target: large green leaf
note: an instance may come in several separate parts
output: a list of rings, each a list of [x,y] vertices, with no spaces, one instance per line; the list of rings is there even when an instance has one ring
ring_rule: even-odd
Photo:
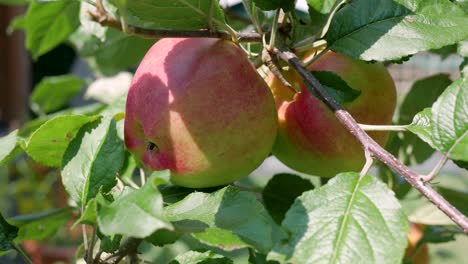
[[[337,175],[321,188],[305,192],[294,204],[288,212],[282,225],[290,235],[288,240],[279,242],[269,255],[269,259],[292,263],[400,263],[407,243],[408,221],[392,191],[387,186],[371,176],[360,177],[357,173],[348,172]]]
[[[214,3],[212,17],[220,21],[224,21],[224,16],[222,10],[219,5],[218,1],[194,0],[134,0],[130,1],[114,0],[109,1],[119,7],[120,15],[125,16],[126,21],[131,25],[142,26],[146,28],[187,30],[194,29],[207,29],[210,6],[210,2]]]
[[[468,161],[468,77],[459,79],[449,86],[432,107],[432,111],[433,141],[438,150],[448,154],[451,159]]]
[[[32,110],[38,114],[46,114],[60,109],[68,104],[70,100],[78,94],[85,83],[84,81],[73,75],[63,75],[61,76],[45,77],[34,89],[30,99],[30,105]]]
[[[41,55],[49,51],[56,46],[67,39],[70,34],[74,32],[79,25],[79,14],[80,2],[76,0],[58,0],[56,1],[31,1],[26,14],[24,16],[17,19],[12,23],[12,28],[23,28],[26,32],[26,47],[31,51],[33,58],[37,58]]]
[[[283,234],[263,206],[256,199],[251,193],[242,192],[233,186],[229,186],[210,194],[199,192],[193,193],[181,201],[166,207],[166,213],[169,220],[173,223],[177,230],[193,233],[193,236],[202,242],[211,246],[220,247],[225,250],[231,250],[251,246],[262,252],[268,252],[272,247],[275,241],[279,239]]]
[[[61,115],[63,116],[58,116],[49,120],[42,125],[31,135],[26,148],[28,155],[38,162],[47,166],[54,167],[61,167],[63,156],[69,144],[75,137],[81,127],[87,123],[94,121],[99,118],[96,116],[72,115]]]
[[[0,252],[10,250],[14,248],[13,245],[13,240],[17,237],[19,229],[15,226],[8,223],[0,213]]]
[[[370,0],[363,0],[351,2],[338,11],[332,21],[326,38],[329,45],[332,50],[365,60],[375,60],[379,61],[390,60],[395,60],[421,51],[440,48],[468,38],[468,17],[460,7],[447,0],[394,0],[390,1]]]
[[[158,190],[153,177],[147,181],[143,187],[137,190],[127,188],[119,195],[113,203],[101,203],[101,207],[98,211],[98,222],[101,232],[106,235],[127,235],[132,237],[143,238],[149,236],[156,231],[160,229],[172,229],[172,225],[165,218],[163,208],[163,201],[162,196]]]
[[[70,218],[72,214],[72,208],[63,208],[41,213],[26,215],[15,216],[15,217],[9,219],[10,223],[14,224],[15,226],[19,227],[19,231],[18,235],[14,240],[18,243],[27,240],[42,240],[51,236],[56,233],[58,229],[64,225]]]
[[[85,205],[91,198],[95,197],[99,190],[108,191],[116,184],[116,176],[123,164],[125,155],[124,150],[123,143],[117,135],[116,123],[111,117],[104,117],[99,120],[89,123],[82,127],[75,138],[70,144],[65,152],[62,164],[62,181],[67,191],[73,200],[80,204]]]

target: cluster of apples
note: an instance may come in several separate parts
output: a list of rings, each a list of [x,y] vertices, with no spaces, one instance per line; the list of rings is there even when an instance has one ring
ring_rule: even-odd
[[[295,92],[271,75],[264,79],[260,76],[243,51],[233,42],[208,38],[166,38],[159,41],[150,49],[137,69],[128,94],[124,130],[126,146],[143,165],[152,170],[170,169],[172,183],[185,187],[200,188],[227,184],[246,176],[261,164],[271,152],[288,166],[295,170],[323,177],[332,177],[338,172],[359,170],[364,162],[363,150],[353,136],[347,132],[323,103],[307,91],[301,79],[294,74],[289,74],[289,81],[299,89]],[[330,51],[312,64],[310,70],[333,72],[360,94],[354,101],[344,103],[344,107],[353,115],[358,122],[370,124],[390,124],[394,110],[396,98],[394,82],[382,64],[367,64]],[[381,144],[385,143],[388,134],[381,132],[371,136]]]

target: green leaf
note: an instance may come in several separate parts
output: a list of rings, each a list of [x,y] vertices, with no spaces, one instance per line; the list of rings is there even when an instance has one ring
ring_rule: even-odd
[[[447,154],[451,159],[468,161],[468,78],[465,77],[458,80],[448,87],[435,103],[432,108],[433,141],[437,149]]]
[[[122,237],[122,235],[119,235],[107,236],[98,231],[97,234],[100,240],[100,248],[103,252],[112,253],[116,252],[119,249]]]
[[[408,221],[392,191],[387,186],[371,176],[359,177],[358,173],[349,172],[338,175],[321,188],[305,192],[294,204],[288,212],[282,225],[290,235],[289,240],[279,242],[267,258],[273,260],[292,263],[399,263],[403,256],[407,243]]]
[[[30,99],[30,105],[32,110],[36,113],[41,115],[56,111],[67,105],[71,99],[77,95],[85,84],[85,82],[77,77],[72,75],[63,75],[61,76],[45,77],[34,89]]]
[[[224,250],[230,250],[242,248],[250,246],[261,252],[268,252],[271,248],[276,240],[283,235],[283,234],[264,208],[251,193],[241,192],[239,189],[229,186],[210,194],[198,192],[193,193],[180,202],[171,205],[165,208],[168,219],[172,222],[178,231],[184,231],[192,233],[193,236],[205,244],[216,247],[220,247]]]
[[[309,5],[311,7],[322,14],[327,14],[331,12],[335,5],[337,1],[338,0],[307,0],[307,2]]]
[[[418,244],[429,243],[443,243],[456,240],[455,239],[455,235],[458,234],[462,234],[463,232],[459,227],[449,226],[432,226],[428,225],[424,227],[424,232],[423,237],[419,243],[418,241]]]
[[[457,47],[458,46],[454,44],[452,45],[444,46],[444,47],[437,49],[430,50],[431,53],[438,54],[441,58],[441,60],[443,60],[447,58],[451,55],[455,53],[456,53]]]
[[[468,58],[464,58],[463,62],[460,65],[460,71],[462,76],[464,77],[468,77]]]
[[[75,138],[70,144],[65,152],[62,164],[62,180],[65,187],[71,198],[79,204],[84,205],[98,193],[101,187],[105,193],[110,190],[116,183],[116,176],[123,164],[125,155],[124,150],[123,143],[117,135],[116,122],[109,117],[104,117],[99,120],[89,123],[82,127]]]
[[[162,197],[155,184],[153,179],[149,179],[143,187],[137,190],[127,188],[117,197],[115,201],[109,204],[105,203],[100,204],[101,207],[98,211],[98,224],[102,233],[106,235],[114,235],[119,234],[139,238],[145,238],[160,229],[173,229],[171,224],[167,222],[166,218],[163,211],[163,202]]]
[[[447,74],[438,74],[417,81],[414,83],[409,92],[405,97],[400,109],[399,119],[398,123],[403,125],[411,123],[416,114],[426,108],[431,106],[448,86],[451,84],[451,80]],[[421,163],[430,157],[435,150],[412,133],[398,133],[398,135],[392,143],[395,144],[394,149],[392,149],[392,153],[396,155],[400,161],[402,161],[406,164],[417,164]]]
[[[409,91],[406,95],[400,109],[399,119],[398,124],[407,124],[411,122],[415,115],[419,112],[432,105],[442,93],[452,82],[447,74],[440,73],[440,74],[433,75],[416,81],[412,86]]]
[[[10,159],[14,156],[18,149],[18,138],[17,133],[18,135],[18,130],[15,130],[11,132],[6,136],[0,138],[0,165],[6,164]]]
[[[464,190],[464,191],[455,190],[451,189],[440,186],[436,188],[439,193],[456,208],[464,214],[464,215],[468,215],[468,191]]]
[[[401,201],[404,210],[408,215],[409,220],[413,223],[423,224],[428,225],[454,225],[453,221],[449,218],[434,205],[430,202],[424,197],[415,189],[411,189],[407,195]]]
[[[355,90],[348,85],[343,79],[336,74],[332,72],[326,71],[313,71],[311,72],[334,98],[340,104],[354,101],[361,93],[361,91]],[[309,91],[314,94],[313,89],[308,88]]]
[[[71,217],[72,213],[72,208],[64,208],[60,209],[56,209],[51,211],[34,214],[16,216],[9,219],[10,222],[20,228],[19,229],[18,235],[15,240],[16,244],[26,240],[42,240],[47,238],[55,234],[59,228],[63,226]]]
[[[20,28],[24,29],[26,33],[26,46],[31,52],[34,59],[36,59],[41,55],[49,51],[59,44],[67,39],[70,34],[74,32],[79,25],[79,14],[80,2],[75,0],[59,0],[55,1],[31,1],[31,2],[25,15],[12,23],[11,27],[15,29]]]
[[[457,166],[466,170],[468,170],[468,162],[464,161],[454,160],[454,162]]]
[[[264,189],[262,193],[263,200],[266,208],[277,223],[281,223],[286,213],[296,198],[302,194],[305,191],[313,189],[314,187],[310,181],[302,178],[296,175],[290,174],[277,174],[268,182]]]
[[[432,147],[435,148],[433,141],[432,135],[432,131],[433,127],[431,117],[432,119],[431,108],[426,108],[415,116],[412,123],[408,126],[408,130],[415,134],[421,139]]]
[[[464,57],[468,57],[468,40],[464,40],[466,41],[462,41],[458,43],[457,49],[457,53],[460,55]]]
[[[58,116],[49,120],[42,125],[31,135],[27,145],[26,151],[31,158],[40,163],[50,167],[61,167],[63,156],[70,143],[75,137],[81,127],[90,122],[97,120],[99,116],[69,115],[61,115],[63,116]]]
[[[440,48],[468,38],[468,18],[461,8],[447,0],[394,0],[390,1],[370,0],[352,1],[337,12],[332,21],[326,38],[330,48],[335,51],[360,59],[381,61],[398,59],[421,51]]]
[[[195,251],[188,251],[181,255],[177,256],[174,260],[169,263],[172,264],[195,264],[200,263],[221,264],[227,264],[234,263],[233,261],[223,256],[210,251],[203,252],[203,253]]]
[[[145,240],[151,243],[152,245],[157,246],[162,246],[167,244],[171,244],[178,240],[181,236],[181,234],[172,230],[163,229],[159,229],[148,237]]]
[[[468,13],[468,1],[466,0],[451,0],[453,1],[457,4],[464,10],[467,15]]]
[[[104,37],[101,39],[81,28],[73,34],[70,40],[75,46],[82,57],[87,58],[89,64],[94,70],[106,75],[114,75],[121,71],[131,67],[139,63],[150,47],[155,43],[155,39],[146,39],[134,36],[127,35],[121,32],[111,28],[106,28],[104,31]]]
[[[93,103],[78,107],[69,108],[44,116],[39,117],[30,121],[23,125],[18,134],[23,137],[28,137],[34,132],[42,125],[49,120],[56,117],[66,115],[85,115],[90,116],[100,114],[98,113],[104,109],[104,105],[97,103]]]
[[[111,0],[109,1],[119,7],[120,15],[125,14],[125,18],[129,25],[142,26],[146,28],[184,30],[208,29],[208,19],[211,1],[214,5],[212,17],[220,21],[224,21],[224,15],[218,1],[183,0],[161,0],[157,1],[151,0],[139,0],[125,1],[126,5],[121,5],[120,0]]]
[[[97,203],[95,199],[94,198],[89,200],[84,211],[82,213],[79,219],[74,223],[72,228],[74,228],[78,225],[80,224],[95,225],[97,222]]]
[[[257,6],[263,10],[274,10],[280,8],[287,12],[293,10],[295,5],[295,0],[253,0],[253,1]]]
[[[8,223],[0,213],[0,252],[9,250],[14,249],[13,244],[13,240],[17,237],[19,228],[15,226]]]
[[[170,184],[171,185],[165,184],[159,187],[162,194],[163,195],[164,203],[168,204],[172,204],[180,201],[186,197],[193,192],[193,189],[179,186]],[[163,182],[167,180],[161,179],[160,182]]]

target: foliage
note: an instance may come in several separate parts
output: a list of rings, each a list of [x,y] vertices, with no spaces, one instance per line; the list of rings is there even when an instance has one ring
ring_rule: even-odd
[[[103,0],[105,10],[112,19],[107,25],[92,21],[90,13],[99,14],[97,0],[66,0],[46,1],[0,0],[0,4],[27,5],[27,13],[11,22],[10,31],[21,29],[26,33],[26,47],[35,60],[63,42],[70,43],[91,68],[97,80],[90,84],[76,76],[70,75],[47,77],[38,84],[30,98],[30,108],[37,116],[22,127],[0,138],[0,165],[12,168],[22,160],[29,158],[58,174],[70,200],[68,205],[42,212],[8,217],[7,211],[0,215],[0,253],[12,250],[21,250],[18,244],[26,240],[44,240],[52,237],[69,221],[95,230],[88,233],[86,245],[110,254],[110,260],[131,259],[166,259],[165,263],[319,263],[401,263],[407,243],[408,221],[428,225],[421,243],[442,243],[455,239],[462,231],[415,190],[404,189],[401,177],[379,166],[380,178],[373,175],[360,176],[357,172],[344,172],[329,181],[310,181],[317,176],[285,174],[274,175],[265,186],[250,189],[239,184],[196,190],[171,185],[169,171],[153,172],[145,171],[125,148],[123,133],[126,88],[130,85],[114,76],[122,72],[131,72],[157,38],[142,38],[134,28],[147,29],[147,36],[156,30],[189,35],[194,32],[218,31],[233,34],[250,26],[268,32],[278,26],[276,45],[282,48],[294,48],[298,51],[320,47],[325,42],[328,49],[370,62],[404,61],[413,54],[438,49],[440,53],[456,53],[465,60],[460,66],[460,76],[453,80],[447,74],[439,74],[415,81],[399,108],[398,123],[408,130],[396,133],[386,148],[406,164],[419,164],[425,161],[436,151],[465,168],[468,161],[468,43],[468,14],[466,1],[433,0],[350,1],[308,0],[308,14],[304,16],[294,10],[294,0],[244,0],[243,17],[233,16],[230,9],[223,9],[217,1],[183,0]],[[361,95],[330,72],[312,72],[326,88],[340,102],[351,102]],[[467,178],[466,171],[452,184],[443,184],[436,189],[462,212],[467,214]],[[70,103],[88,83],[91,91],[87,91],[95,104],[71,108]],[[284,9],[286,20],[278,25],[272,18],[272,11]],[[261,45],[239,43],[247,52]],[[77,258],[93,260],[78,249]],[[253,62],[261,58],[254,52],[248,52]],[[115,88],[117,94],[107,94]],[[87,254],[94,254],[88,247]]]

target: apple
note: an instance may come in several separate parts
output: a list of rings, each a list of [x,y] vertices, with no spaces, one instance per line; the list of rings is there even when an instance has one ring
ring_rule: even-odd
[[[145,55],[134,76],[127,98],[124,126],[124,138],[127,149],[149,170],[160,170],[169,169],[171,173],[171,181],[175,184],[186,187],[197,188],[209,187],[227,184],[247,175],[262,163],[271,151],[277,131],[276,109],[272,95],[268,87],[242,50],[234,42],[208,38],[165,38],[157,42]]]
[[[425,226],[420,224],[411,223],[410,230],[408,234],[408,246],[406,249],[404,258],[408,263],[419,264],[425,264],[429,263],[429,250],[427,244],[424,244],[418,248],[417,247],[418,242],[422,239]]]
[[[287,87],[278,79],[270,73],[266,79],[274,96],[278,112],[279,132],[273,148],[273,154],[281,161],[289,167],[300,172],[323,177],[333,177],[339,172],[360,170],[365,162],[364,152],[360,144],[342,125],[324,103],[310,93],[301,79],[297,74],[286,72],[285,77],[291,84],[293,89]],[[392,78],[384,66],[378,63],[369,64],[338,53],[327,52],[307,68],[311,71],[326,71],[334,73],[347,83],[349,87],[360,92],[359,96],[352,101],[343,103],[343,107],[360,123],[380,125],[387,125],[391,123],[396,103],[396,90]],[[368,133],[381,145],[385,144],[388,136],[387,132]]]

